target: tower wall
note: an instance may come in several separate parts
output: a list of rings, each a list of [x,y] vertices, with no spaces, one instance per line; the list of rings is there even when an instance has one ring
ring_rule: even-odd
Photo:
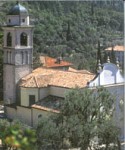
[[[15,69],[13,65],[5,65],[4,63],[3,69],[3,73],[4,77],[3,78],[3,82],[4,96],[4,102],[5,104],[9,104],[14,103],[16,98],[15,85]]]
[[[19,16],[17,15],[13,16],[9,15],[7,18],[7,24],[10,25],[29,25],[29,16],[23,15],[24,16]]]
[[[18,103],[20,98],[20,94],[19,85],[20,79],[30,73],[31,73],[32,69],[32,61],[33,41],[33,26],[30,26],[29,23],[29,16],[27,11],[25,7],[24,7],[18,3],[10,10],[10,12],[7,16],[7,25],[3,27],[4,35],[4,39],[3,48],[4,56],[3,61],[4,59],[3,74],[4,74],[3,78],[4,98],[4,102],[5,104],[9,104]]]
[[[20,67],[21,66],[17,66],[15,69],[15,84],[19,84],[18,83],[22,77],[23,77],[29,74],[29,72],[30,74],[32,70],[32,66],[27,65]]]
[[[24,32],[25,33],[27,34],[27,46],[24,47],[26,48],[33,47],[33,37],[32,33],[33,35],[32,26],[24,26],[26,27],[22,26],[14,26],[10,27],[6,26],[7,27],[3,27],[4,31],[4,47],[7,47],[7,41],[6,43],[7,38],[7,34],[10,32],[12,35],[12,44],[11,48],[22,48],[22,46],[20,46],[20,34]]]

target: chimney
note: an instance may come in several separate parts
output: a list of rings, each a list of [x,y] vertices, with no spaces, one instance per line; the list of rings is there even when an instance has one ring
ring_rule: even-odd
[[[57,57],[55,63],[60,64],[62,60],[62,57]]]

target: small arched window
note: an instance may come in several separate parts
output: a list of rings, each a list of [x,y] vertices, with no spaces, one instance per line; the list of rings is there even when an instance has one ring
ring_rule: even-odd
[[[39,119],[42,118],[42,114],[39,114],[38,117]]]
[[[12,46],[12,36],[10,32],[7,34],[7,46]]]
[[[23,24],[25,21],[25,19],[22,19]]]
[[[21,46],[27,46],[27,34],[23,32],[20,36],[20,42]]]

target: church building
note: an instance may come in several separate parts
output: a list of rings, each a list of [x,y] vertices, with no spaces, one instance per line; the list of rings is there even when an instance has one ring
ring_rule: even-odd
[[[77,70],[72,68],[72,64],[68,62],[64,61],[60,58],[57,59],[51,58],[47,56],[43,56],[40,58],[42,66],[34,70],[32,69],[33,59],[33,26],[30,25],[29,16],[27,9],[18,3],[11,8],[7,15],[7,19],[5,27],[3,25],[4,39],[3,49],[4,55],[4,62],[3,68],[4,74],[3,78],[4,92],[4,98],[5,112],[8,118],[14,119],[18,119],[27,124],[35,127],[42,116],[47,116],[53,113],[59,113],[60,105],[60,101],[64,100],[65,93],[76,87],[93,89],[99,86],[103,86],[107,88],[111,93],[116,94],[116,113],[118,126],[121,128],[121,138],[125,138],[123,136],[124,131],[123,120],[120,122],[119,118],[123,117],[119,105],[123,103],[124,93],[124,79],[122,75],[120,70],[118,60],[115,65],[110,62],[109,57],[105,64],[98,64],[98,72],[96,75],[86,70]]]

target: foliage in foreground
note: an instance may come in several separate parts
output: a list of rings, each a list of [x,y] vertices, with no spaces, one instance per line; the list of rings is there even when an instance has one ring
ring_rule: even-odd
[[[10,123],[6,120],[0,120],[0,138],[2,141],[3,148],[5,149],[5,150],[9,148],[15,150],[34,150],[35,148],[36,136],[35,131],[29,128],[25,128],[23,125],[18,122],[14,122]]]
[[[79,147],[83,150],[87,150],[92,147],[96,150],[121,150],[120,145],[118,138],[119,130],[114,124],[112,117],[114,109],[113,107],[114,99],[105,89],[101,88],[96,90],[80,89],[75,89],[66,94],[65,99],[61,104],[61,110],[59,114],[52,115],[48,118],[42,118],[41,123],[40,121],[36,130],[36,131],[26,127],[18,122],[9,122],[5,120],[0,120],[0,138],[5,149],[10,148],[21,150],[36,150],[34,149],[43,150],[47,150],[49,149],[54,150],[58,150],[66,148]]]
[[[37,135],[39,150],[40,148],[47,149],[53,149],[57,150],[65,148],[78,147],[76,148],[80,147],[83,150],[87,150],[92,147],[97,150],[103,150],[118,149],[118,135],[119,131],[118,129],[114,124],[112,117],[114,109],[113,108],[114,99],[110,93],[104,89],[101,88],[96,91],[89,90],[87,89],[81,90],[83,89],[77,89],[73,90],[66,94],[65,100],[63,101],[61,105],[62,105],[60,114],[52,116],[51,117],[42,119],[37,128]],[[100,148],[102,147],[98,146],[103,144],[105,144],[105,148]],[[110,148],[111,143],[115,144]]]

